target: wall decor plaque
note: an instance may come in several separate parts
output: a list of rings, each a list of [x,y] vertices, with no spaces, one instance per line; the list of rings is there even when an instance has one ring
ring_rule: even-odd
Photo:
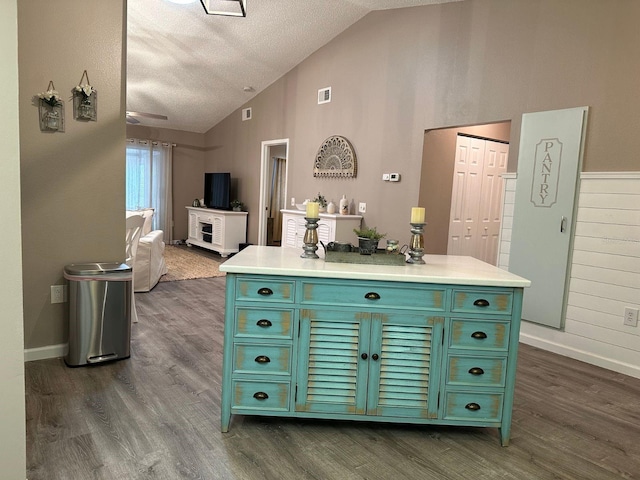
[[[324,141],[317,152],[314,164],[314,177],[356,177],[357,171],[357,161],[355,152],[351,144],[345,137],[339,136],[331,136]]]

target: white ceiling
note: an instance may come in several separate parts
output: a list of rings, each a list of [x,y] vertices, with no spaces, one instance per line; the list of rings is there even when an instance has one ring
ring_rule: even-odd
[[[450,2],[459,0],[247,0],[247,18],[206,15],[200,1],[182,6],[166,0],[127,0],[127,110],[168,116],[168,121],[138,118],[145,125],[204,133],[340,33],[371,11]],[[253,87],[254,91],[244,92],[246,86]]]

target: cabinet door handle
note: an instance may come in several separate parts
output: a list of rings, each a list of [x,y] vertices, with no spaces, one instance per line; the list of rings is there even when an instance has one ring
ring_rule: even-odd
[[[260,363],[270,363],[270,359],[269,357],[264,355],[260,355],[255,358],[255,362]]]
[[[378,300],[381,298],[379,294],[375,292],[369,292],[364,295],[365,300],[366,299],[371,300]]]
[[[370,357],[375,361],[377,361],[379,359],[379,355],[378,354],[374,354]]]
[[[256,324],[257,326],[262,327],[270,327],[272,326],[272,322],[270,320],[266,319],[261,319],[256,322]]]
[[[471,334],[472,339],[473,338],[476,339],[485,339],[487,338],[487,334],[485,332],[479,331],[477,331]]]
[[[264,392],[258,392],[254,393],[253,397],[258,400],[265,400],[269,398],[268,394]]]
[[[478,376],[484,374],[484,370],[482,368],[478,367],[472,367],[468,372],[469,374]]]
[[[476,403],[467,403],[469,404],[465,405],[465,409],[473,411],[477,411],[481,409],[480,405]]]
[[[479,307],[486,307],[490,306],[490,302],[485,299],[478,299],[474,301],[473,305]]]
[[[368,358],[368,354],[366,353],[362,353],[361,356],[362,359],[365,360]]]
[[[262,296],[268,296],[273,294],[273,291],[269,288],[265,287],[261,287],[263,288],[258,289],[257,293]]]

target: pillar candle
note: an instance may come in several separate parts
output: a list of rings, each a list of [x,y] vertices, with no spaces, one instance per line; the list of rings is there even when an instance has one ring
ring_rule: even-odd
[[[425,221],[425,208],[421,207],[412,207],[411,212],[411,218],[410,223],[424,223]]]
[[[319,218],[319,203],[317,202],[308,202],[306,205],[306,217],[309,218]]]

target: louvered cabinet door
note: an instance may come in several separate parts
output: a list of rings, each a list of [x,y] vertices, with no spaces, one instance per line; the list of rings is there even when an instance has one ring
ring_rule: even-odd
[[[366,410],[366,398],[368,362],[362,358],[362,354],[368,352],[371,314],[336,310],[327,310],[303,309],[300,313],[300,327],[297,377],[296,411],[341,414],[364,414]]]
[[[372,323],[369,362],[369,384],[367,410],[368,415],[423,418],[437,418],[439,376],[444,318],[414,314],[373,314]]]

